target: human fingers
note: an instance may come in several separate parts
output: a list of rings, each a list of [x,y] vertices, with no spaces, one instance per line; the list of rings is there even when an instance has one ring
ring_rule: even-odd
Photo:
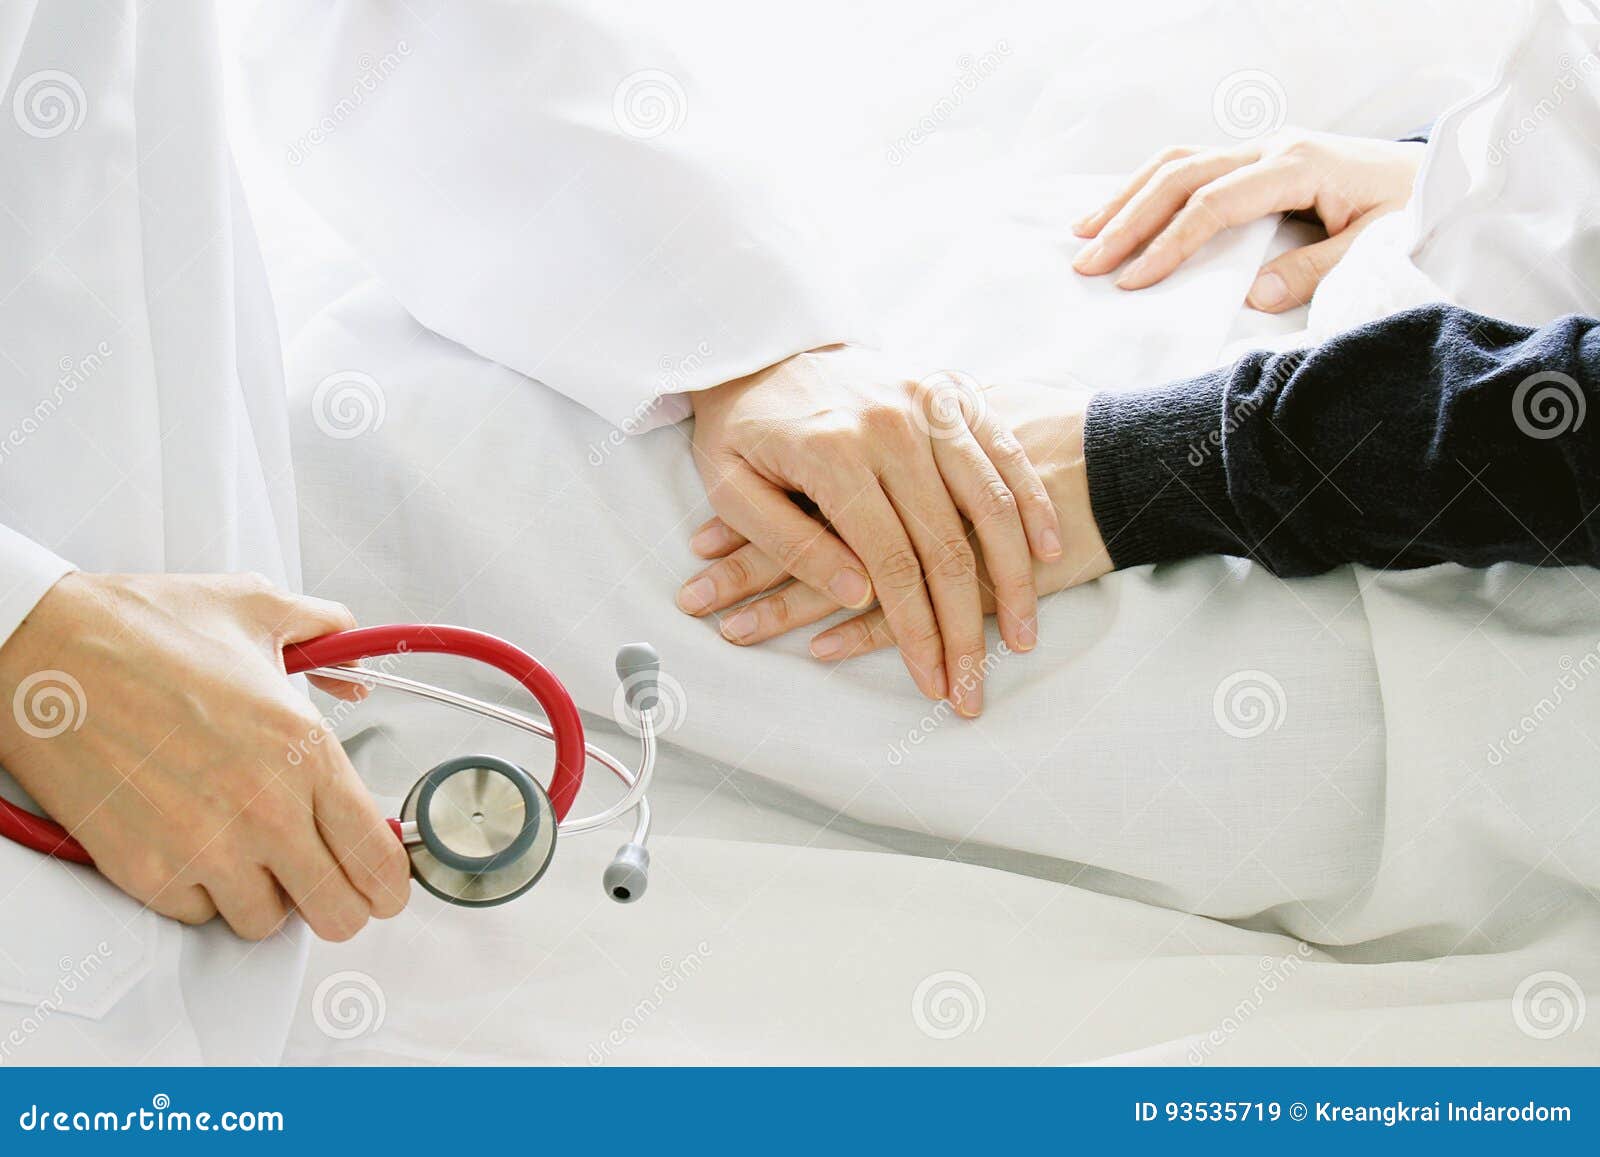
[[[1197,147],[1173,146],[1159,152],[1139,167],[1117,195],[1073,224],[1072,228],[1076,235],[1085,238],[1091,238],[1140,191],[1164,164],[1183,159],[1200,151]]]
[[[777,561],[753,544],[746,543],[699,572],[681,586],[676,600],[680,610],[698,617],[714,611],[720,611],[787,581],[790,577]],[[839,605],[835,600],[827,599],[833,606]]]
[[[714,511],[738,534],[758,546],[790,574],[819,592],[829,594],[845,607],[864,608],[874,598],[869,566],[840,538],[799,508],[786,492],[741,462],[727,466],[713,479],[708,479],[708,492]]]
[[[1020,651],[1031,650],[1037,641],[1037,600],[1033,578],[1033,562],[1015,496],[972,433],[963,431],[954,436],[933,441],[935,462],[956,506],[974,528],[988,573],[991,577],[999,630],[1008,646]]]
[[[204,888],[194,884],[180,884],[176,879],[154,874],[156,868],[144,874],[130,866],[139,862],[136,858],[121,859],[96,857],[96,864],[113,884],[157,913],[190,925],[204,924],[217,915],[217,908]]]
[[[723,616],[720,633],[729,641],[744,646],[766,641],[794,629],[816,623],[841,609],[836,602],[799,583],[790,583],[747,603]]]
[[[1239,150],[1199,154],[1162,165],[1143,188],[1137,192],[1074,258],[1072,267],[1079,273],[1092,276],[1106,273],[1115,268],[1149,238],[1155,235],[1192,196],[1206,184],[1254,159],[1255,153]]]
[[[817,487],[824,492],[812,496],[824,514],[864,559],[870,579],[896,638],[904,664],[921,692],[932,699],[946,699],[949,689],[941,630],[925,579],[921,557],[898,510],[875,477],[869,474]],[[941,494],[944,490],[934,471],[934,484]]]
[[[1310,245],[1288,251],[1269,262],[1261,268],[1247,296],[1247,304],[1260,312],[1277,313],[1308,303],[1321,281],[1343,257],[1360,233],[1385,212],[1372,212],[1353,220],[1342,232]]]
[[[358,624],[352,612],[342,604],[310,596],[294,595],[254,575],[244,577],[245,583],[254,589],[254,596],[245,601],[262,630],[280,646],[287,643],[301,642],[327,634],[354,629]],[[365,685],[309,675],[312,685],[337,698],[351,702],[364,700],[370,691]]]
[[[809,651],[817,659],[832,662],[840,661],[896,645],[882,609],[876,607],[814,636]]]
[[[1139,289],[1161,281],[1223,229],[1232,228],[1271,214],[1305,207],[1313,199],[1314,191],[1306,187],[1306,170],[1287,159],[1259,161],[1223,175],[1200,188],[1116,281],[1120,289]]]
[[[410,896],[410,864],[403,847],[340,747],[330,737],[327,755],[331,774],[325,774],[316,784],[312,803],[316,824],[323,841],[349,883],[365,898],[374,916],[388,918],[403,910]]]
[[[371,904],[352,884],[326,846],[314,820],[309,815],[267,865],[303,919],[319,938],[335,942],[348,940],[363,928],[372,914]]]
[[[956,506],[930,450],[925,457],[899,456],[885,468],[884,487],[919,558],[941,641],[950,702],[961,715],[971,718],[981,713],[983,700],[982,660],[984,651],[984,615],[977,575],[977,561]],[[898,640],[904,638],[894,625],[893,607],[880,586],[880,600],[890,613],[891,628]],[[1018,524],[1013,527],[1018,550],[1027,558],[1027,547]]]
[[[714,516],[695,531],[690,540],[690,547],[700,558],[720,558],[743,546],[748,540],[728,526],[720,517]]]
[[[270,936],[280,928],[289,913],[285,896],[270,872],[259,864],[231,865],[225,873],[208,879],[205,888],[217,911],[240,938],[251,941],[260,941]]]

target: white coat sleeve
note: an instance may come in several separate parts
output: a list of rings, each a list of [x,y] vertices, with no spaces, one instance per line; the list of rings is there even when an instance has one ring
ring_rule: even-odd
[[[43,596],[66,574],[75,569],[73,565],[37,543],[6,526],[0,524],[0,646],[6,642]]]
[[[683,392],[713,386],[822,345],[863,338],[845,291],[819,272],[818,246],[794,214],[778,207],[783,191],[749,170],[725,127],[698,104],[693,76],[658,43],[626,26],[626,5],[470,0],[392,4],[366,0],[282,0],[262,7],[244,44],[246,91],[257,133],[284,160],[291,183],[350,244],[418,322],[486,357],[542,381],[632,433],[688,414]]]

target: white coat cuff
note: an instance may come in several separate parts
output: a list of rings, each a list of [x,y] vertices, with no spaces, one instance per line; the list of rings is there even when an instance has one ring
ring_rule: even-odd
[[[76,569],[73,565],[42,546],[5,526],[0,525],[0,645],[7,641],[44,595],[66,574]]]

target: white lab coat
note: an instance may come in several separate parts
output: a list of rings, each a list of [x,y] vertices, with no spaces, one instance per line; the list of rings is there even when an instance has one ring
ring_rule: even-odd
[[[210,4],[85,1],[0,8],[0,643],[65,570],[260,571],[291,587],[298,582],[295,511],[279,349],[268,285],[226,143],[218,40]],[[618,82],[663,62],[568,5],[309,3],[269,5],[253,77],[265,84],[278,63],[291,69],[260,99],[291,135],[326,125],[295,166],[302,186],[424,322],[572,395],[635,430],[682,413],[655,396],[709,385],[847,335],[828,315],[831,299],[799,274],[802,242],[683,134],[653,136],[647,112],[617,113]],[[190,930],[147,913],[96,875],[0,841],[0,1064],[274,1062],[298,993],[306,943],[298,927],[256,947],[236,941],[221,923]],[[400,68],[352,103],[353,79],[404,42]]]

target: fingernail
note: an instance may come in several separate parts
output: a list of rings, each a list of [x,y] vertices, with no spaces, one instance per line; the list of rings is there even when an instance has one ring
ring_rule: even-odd
[[[955,703],[957,711],[966,718],[976,718],[981,714],[983,703],[983,691],[981,682],[974,681],[971,686],[963,687],[960,695]]]
[[[865,606],[871,597],[871,586],[865,575],[851,568],[846,568],[839,571],[828,584],[829,592],[844,606],[851,609],[859,609]]]
[[[1032,650],[1037,642],[1037,622],[1035,617],[1031,616],[1021,621],[1018,630],[1018,638],[1019,648],[1024,651]]]
[[[1253,308],[1260,310],[1270,309],[1281,305],[1288,299],[1289,293],[1285,280],[1276,272],[1266,271],[1258,275],[1247,296],[1247,303]]]
[[[1090,242],[1082,248],[1073,261],[1073,268],[1081,272],[1098,256],[1103,246],[1098,239]]]
[[[693,536],[690,541],[690,548],[698,554],[707,554],[720,550],[724,543],[724,531],[718,526],[709,526],[702,529]]]
[[[946,676],[942,668],[936,668],[933,672],[931,681],[933,685],[934,698],[943,700],[949,697],[949,687]]]
[[[702,576],[696,578],[685,584],[680,590],[677,601],[680,608],[689,613],[698,613],[708,608],[714,600],[716,592],[714,583],[710,578]]]
[[[757,625],[757,615],[752,611],[741,611],[722,623],[722,632],[725,637],[737,641],[749,636],[755,632]]]
[[[1063,549],[1060,537],[1054,529],[1045,528],[1039,535],[1041,552],[1048,559],[1055,559],[1061,556]]]
[[[810,647],[811,654],[818,659],[830,659],[836,657],[844,651],[844,642],[839,636],[823,635],[812,640]]]
[[[1127,289],[1143,279],[1147,272],[1150,263],[1142,257],[1128,267],[1116,281],[1117,288]]]
[[[1087,232],[1096,215],[1092,212],[1072,223],[1070,227],[1074,233],[1080,236],[1084,236]]]

